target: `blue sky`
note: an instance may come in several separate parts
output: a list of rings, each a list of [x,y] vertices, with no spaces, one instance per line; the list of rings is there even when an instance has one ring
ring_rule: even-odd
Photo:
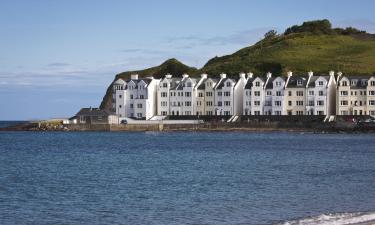
[[[98,106],[107,88],[116,73],[158,65],[169,58],[176,58],[188,65],[202,67],[206,61],[212,57],[228,54],[258,41],[268,29],[275,29],[281,32],[290,26],[309,20],[328,18],[335,27],[352,26],[375,33],[375,1],[369,0],[353,1],[337,0],[291,1],[265,0],[261,1],[239,0],[224,1],[206,0],[173,1],[169,0],[150,1],[140,0],[135,1],[67,0],[62,1],[40,0],[0,0],[0,120],[15,120],[69,117],[78,111],[80,107]]]

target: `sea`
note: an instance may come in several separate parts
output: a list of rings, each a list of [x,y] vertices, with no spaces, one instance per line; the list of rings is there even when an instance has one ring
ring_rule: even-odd
[[[375,220],[375,134],[330,134],[271,132],[66,132],[0,132],[0,224],[157,224],[163,225],[176,224],[304,224],[351,224]]]

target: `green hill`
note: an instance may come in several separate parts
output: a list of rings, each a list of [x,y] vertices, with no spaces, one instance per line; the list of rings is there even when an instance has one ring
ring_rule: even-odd
[[[345,74],[362,75],[375,73],[375,35],[361,31],[351,27],[345,29],[337,28],[333,29],[328,20],[313,21],[306,22],[299,26],[297,25],[290,27],[282,35],[277,35],[274,31],[268,32],[264,39],[253,45],[239,50],[233,54],[211,59],[200,69],[187,66],[175,59],[168,60],[159,66],[139,71],[131,71],[118,74],[115,79],[120,77],[126,79],[133,73],[137,73],[140,77],[152,75],[158,79],[168,73],[177,76],[187,73],[193,76],[197,76],[202,73],[206,73],[212,76],[217,76],[222,72],[226,73],[230,76],[237,76],[238,73],[251,71],[257,75],[264,75],[269,71],[276,75],[283,75],[288,71],[293,71],[296,75],[301,74],[311,70],[318,74],[321,73],[326,73],[331,70],[341,71]],[[110,98],[112,90],[110,85],[105,96],[102,101],[101,108],[109,108],[111,103]]]

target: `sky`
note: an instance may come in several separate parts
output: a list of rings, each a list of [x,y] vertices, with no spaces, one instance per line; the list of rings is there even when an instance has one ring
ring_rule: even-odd
[[[343,27],[352,26],[375,34],[375,0],[350,0],[264,0],[260,1],[250,0],[191,0],[187,1],[169,0],[150,1],[104,0],[0,0],[0,120],[24,120],[72,117],[81,107],[98,107],[109,84],[113,81],[115,74],[125,71],[141,69],[158,65],[170,58],[176,58],[189,66],[202,67],[211,57],[229,54],[259,41],[268,30],[274,29],[281,33],[288,27],[305,21],[319,19],[329,19],[334,27]]]

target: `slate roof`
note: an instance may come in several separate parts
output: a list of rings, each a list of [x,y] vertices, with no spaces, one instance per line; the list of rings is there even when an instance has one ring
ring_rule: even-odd
[[[205,90],[205,82],[207,81],[207,77],[206,79],[205,77],[199,85],[198,83],[196,88],[199,90]]]
[[[304,76],[291,76],[289,79],[288,83],[287,84],[286,88],[302,88],[306,87],[307,81],[308,81],[308,77]],[[298,86],[298,82],[301,82],[300,86],[299,84]]]
[[[83,108],[75,115],[78,116],[106,116],[113,115],[115,114],[109,111],[110,110],[105,110],[97,108],[93,108],[89,107],[91,108]]]
[[[321,77],[323,78],[328,82],[330,78],[330,76],[326,75],[319,75],[315,76],[315,75],[311,77],[309,82],[307,86],[308,87],[315,87],[316,85],[315,83],[317,79]]]
[[[172,88],[171,86],[171,89],[179,90],[183,90],[183,86],[184,88],[186,83],[189,79],[189,77],[185,78],[184,77],[181,81],[176,84],[176,87]],[[192,87],[194,87],[197,82],[198,81],[194,78],[190,78],[190,79],[192,83]]]
[[[254,82],[255,78],[249,78],[246,83],[245,86],[244,90],[245,89],[251,89],[253,85],[253,80]]]
[[[362,89],[367,87],[367,81],[372,77],[370,76],[342,76],[340,79],[340,80],[344,78],[345,77],[349,79],[349,84],[352,89]],[[355,80],[357,81],[355,85],[352,85],[352,81]]]
[[[228,80],[232,80],[235,84],[236,82],[236,80],[232,78],[224,78],[220,80],[222,81],[218,83],[217,83],[215,87],[213,88],[218,89],[223,89],[221,88],[225,85],[223,84]]]
[[[273,82],[275,79],[276,78],[272,77],[270,79],[269,77],[267,84],[266,85],[266,89],[273,89]]]

